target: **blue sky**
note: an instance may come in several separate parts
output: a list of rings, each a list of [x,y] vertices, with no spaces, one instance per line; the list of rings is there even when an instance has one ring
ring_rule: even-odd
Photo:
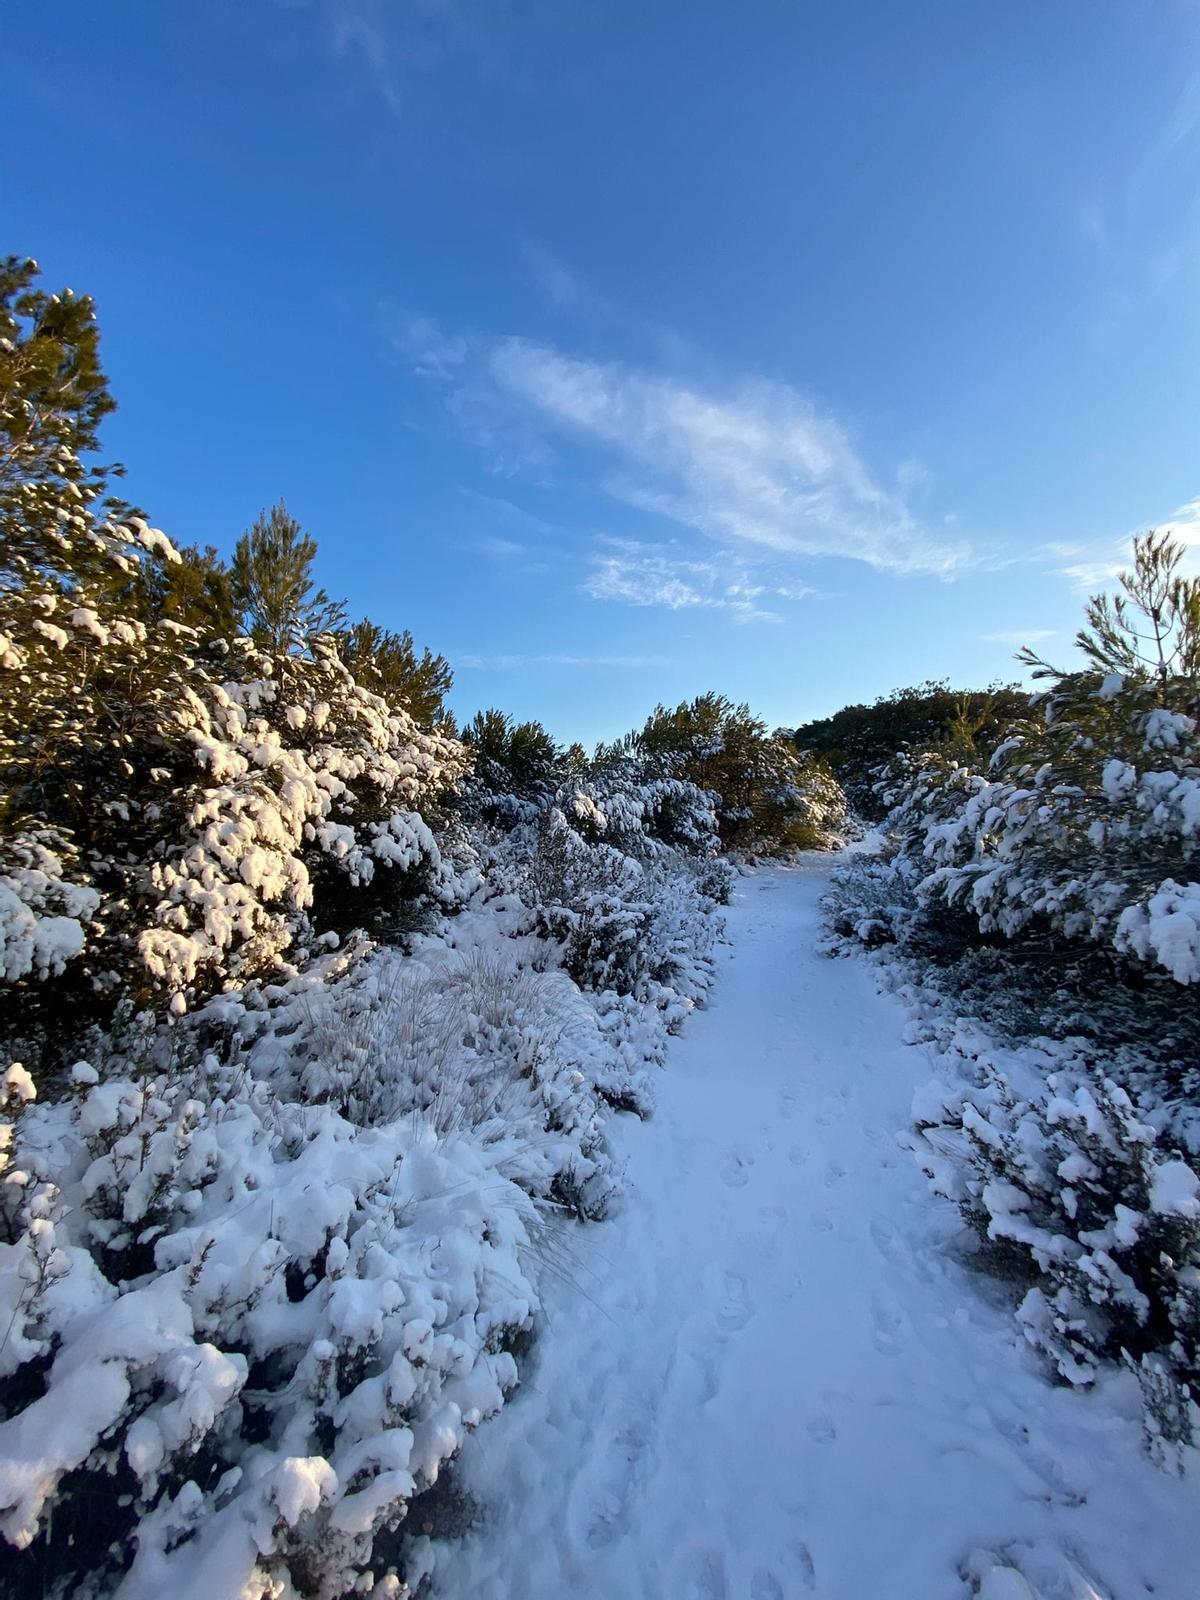
[[[1195,4],[850,0],[692,0],[209,0],[203,5],[66,0],[49,26],[8,31],[5,248],[36,255],[51,281],[95,294],[120,411],[109,426],[110,450],[129,465],[129,491],[174,538],[229,547],[258,510],[280,496],[321,541],[320,579],[362,613],[447,653],[457,669],[456,709],[495,703],[585,741],[623,731],[654,705],[715,687],[788,725],[928,676],[975,684],[1012,674],[1011,653],[1025,639],[1066,660],[1083,593],[1118,566],[1132,530],[1171,521],[1200,545],[1200,18]]]

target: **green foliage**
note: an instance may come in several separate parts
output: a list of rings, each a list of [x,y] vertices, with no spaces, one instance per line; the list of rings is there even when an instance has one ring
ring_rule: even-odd
[[[533,799],[555,787],[563,773],[564,755],[554,739],[538,721],[516,722],[504,712],[492,708],[477,713],[461,734],[463,741],[475,754],[475,779],[487,792]]]
[[[1057,948],[1093,941],[1110,947],[1128,960],[1162,967],[1178,984],[1200,982],[1200,892],[1194,867],[1200,847],[1200,739],[1197,734],[1196,587],[1178,575],[1184,551],[1170,541],[1151,534],[1135,542],[1134,569],[1123,578],[1119,600],[1096,596],[1087,605],[1092,629],[1079,635],[1088,666],[1077,672],[1060,672],[1027,651],[1024,660],[1050,684],[1037,699],[1042,715],[1014,723],[986,762],[967,736],[894,763],[883,796],[896,805],[888,823],[918,880],[918,897],[925,903],[969,912],[982,935],[1025,940],[1047,935]]]
[[[87,510],[102,498],[121,467],[85,461],[98,447],[98,426],[116,408],[100,363],[99,336],[92,299],[65,291],[53,295],[34,287],[39,270],[35,262],[11,256],[0,261],[0,563],[6,573],[17,563],[39,564],[78,538],[87,526]],[[106,555],[104,535],[98,531],[89,553],[97,562]],[[122,502],[109,501],[114,518],[129,512]]]
[[[1200,578],[1186,579],[1179,570],[1186,554],[1182,544],[1153,529],[1134,541],[1133,569],[1119,575],[1120,594],[1092,596],[1085,609],[1089,627],[1079,631],[1075,641],[1095,672],[1120,675],[1136,684],[1151,686],[1159,704],[1186,712],[1195,708],[1197,684],[1200,679]],[[1036,678],[1052,680],[1054,699],[1084,681],[1086,674],[1067,674],[1053,667],[1027,648],[1019,656]]]
[[[316,542],[288,512],[282,499],[268,512],[264,510],[236,544],[231,570],[234,598],[247,630],[256,641],[280,654],[297,652],[308,648],[317,636],[340,629],[345,621],[344,605],[331,600],[324,589],[315,586],[312,570],[317,550]]]
[[[831,717],[813,721],[794,730],[795,746],[825,759],[845,788],[849,799],[861,815],[872,821],[882,820],[885,810],[872,788],[881,770],[900,750],[918,753],[950,740],[961,744],[967,741],[983,757],[998,743],[1008,722],[1028,714],[1028,695],[1017,685],[994,686],[984,691],[954,691],[945,682],[931,682],[895,690],[870,705],[857,704],[845,707]]]
[[[457,742],[417,728],[401,706],[365,688],[342,662],[329,627],[341,618],[309,576],[315,544],[279,506],[242,539],[231,571],[211,549],[176,552],[167,539],[104,494],[110,469],[87,465],[101,419],[111,410],[91,302],[33,291],[31,265],[8,263],[0,275],[1,495],[4,535],[0,581],[0,978],[6,982],[6,1023],[30,1038],[39,1012],[75,1028],[123,1001],[185,1005],[224,982],[272,970],[307,927],[397,926],[413,901],[453,894],[453,877],[426,822],[442,823],[439,800],[456,786],[466,762]],[[448,674],[439,658],[416,659],[409,639],[380,636],[383,671],[395,689],[410,666],[429,710]],[[239,630],[244,611],[254,637]]]
[[[712,691],[671,709],[658,705],[640,732],[603,752],[608,760],[635,751],[665,776],[682,779],[719,796],[717,817],[724,848],[769,853],[791,849],[823,847],[830,842],[843,816],[842,793],[827,765],[801,756],[787,735],[770,732],[745,704],[738,705]]]
[[[241,620],[231,572],[212,545],[202,549],[196,546],[178,547],[178,561],[142,566],[134,582],[132,601],[147,622],[170,621],[194,630],[199,640],[230,641],[240,630]]]
[[[11,257],[0,266],[0,753],[0,803],[7,833],[26,825],[77,828],[89,819],[125,811],[132,827],[153,790],[144,788],[150,763],[142,760],[146,731],[172,692],[185,691],[190,671],[177,636],[151,632],[137,616],[130,593],[140,585],[169,587],[168,569],[180,559],[167,541],[115,499],[99,504],[116,469],[85,460],[98,447],[98,425],[115,407],[99,359],[99,335],[91,299],[33,289],[37,265]],[[105,647],[115,642],[122,649],[119,665]],[[86,829],[75,858],[90,853]]]
[[[339,635],[340,652],[343,660],[361,683],[393,705],[404,709],[419,726],[430,729],[446,724],[444,698],[453,684],[453,673],[445,657],[426,648],[418,658],[411,633],[407,630],[398,635],[364,619]]]

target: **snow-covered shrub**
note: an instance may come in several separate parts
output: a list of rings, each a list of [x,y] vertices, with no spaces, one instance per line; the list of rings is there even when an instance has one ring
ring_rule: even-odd
[[[702,897],[719,905],[729,905],[738,874],[728,861],[719,858],[696,863],[693,868],[693,880],[697,891]]]
[[[547,813],[529,871],[527,891],[543,932],[560,946],[562,965],[582,988],[631,996],[676,1011],[678,996],[688,1006],[703,995],[711,979],[710,949],[717,930],[710,901],[700,886],[705,879],[667,847],[648,848],[653,842],[643,835],[640,857],[603,842],[589,843],[556,806]],[[607,832],[607,814],[593,807],[601,837]],[[710,886],[723,887],[724,878],[710,881]]]
[[[463,893],[457,874],[443,858],[430,824],[466,764],[458,742],[423,730],[354,681],[330,640],[319,640],[311,656],[272,659],[240,640],[229,654],[230,677],[213,683],[183,650],[185,630],[175,629],[170,654],[180,673],[169,696],[153,697],[140,732],[124,734],[117,782],[91,789],[88,806],[17,783],[18,802],[31,817],[8,846],[8,854],[42,848],[41,864],[5,874],[0,893],[24,906],[23,922],[38,914],[53,879],[53,852],[38,846],[41,813],[70,821],[55,835],[87,866],[82,883],[68,885],[71,904],[88,910],[88,923],[52,918],[60,959],[42,965],[42,976],[59,972],[68,956],[77,960],[76,973],[107,992],[122,984],[176,998],[177,1007],[231,978],[242,979],[276,964],[311,921],[318,930],[381,922],[394,925],[414,903],[448,903]],[[134,644],[114,635],[109,670],[118,678],[145,655],[140,632]],[[45,715],[52,722],[80,687],[73,677],[57,687]],[[103,744],[79,729],[79,754],[90,766],[107,758]],[[55,784],[84,787],[67,751],[58,766]],[[93,672],[85,654],[74,661],[78,673]],[[10,906],[5,929],[15,928],[18,912]]]
[[[863,853],[854,856],[834,874],[822,902],[822,910],[826,926],[835,940],[856,940],[870,949],[880,945],[903,943],[917,916],[917,907],[912,885],[906,872],[904,859],[892,851],[878,854]]]
[[[571,826],[589,842],[602,842],[640,860],[656,853],[656,844],[685,855],[707,860],[717,856],[721,848],[716,795],[687,781],[655,775],[649,762],[599,762],[594,771],[557,791],[556,803]]]
[[[1078,639],[1091,664],[1084,672],[1060,674],[1030,655],[1029,664],[1053,685],[1039,698],[1040,717],[1015,725],[982,768],[969,741],[949,741],[931,753],[911,756],[882,786],[895,805],[886,822],[907,857],[923,866],[917,894],[928,906],[961,908],[973,917],[981,935],[1008,938],[1047,932],[1059,940],[1106,944],[1132,963],[1161,969],[1182,985],[1200,981],[1200,889],[1195,880],[1200,841],[1200,583],[1177,576],[1183,549],[1153,535],[1136,542],[1134,571],[1121,580],[1126,594],[1115,602],[1099,596],[1088,607],[1092,628]]]
[[[36,981],[60,974],[84,946],[88,921],[95,914],[99,898],[95,890],[68,877],[72,856],[68,842],[50,828],[18,833],[0,843],[0,978],[11,985],[31,978]]]
[[[306,929],[411,922],[413,903],[444,903],[464,892],[435,837],[444,797],[455,789],[468,761],[459,741],[417,726],[408,715],[363,687],[341,660],[334,637],[280,633],[271,647],[244,636],[212,637],[209,625],[229,621],[228,607],[194,605],[189,623],[167,613],[173,570],[185,566],[177,550],[128,506],[105,496],[114,469],[86,464],[98,445],[98,424],[114,406],[98,358],[98,335],[91,301],[35,291],[33,263],[0,262],[0,733],[0,928],[2,981],[53,983],[65,1033],[127,992],[185,1009],[195,996],[274,966]],[[200,587],[219,573],[194,561],[189,571]]]
[[[1089,1384],[1102,1358],[1156,1363],[1184,1386],[1200,1380],[1200,1181],[1186,1152],[1173,1146],[1158,1108],[1143,1108],[1085,1058],[1062,1051],[997,1052],[961,1027],[952,1047],[965,1066],[959,1082],[919,1099],[920,1159],[940,1192],[957,1202],[984,1239],[1003,1247],[1022,1263],[1031,1285],[1018,1313],[1026,1336],[1072,1384]]]
[[[434,937],[419,938],[408,954],[383,948],[372,951],[336,984],[295,980],[292,995],[267,1012],[250,1056],[257,1069],[269,1072],[272,1083],[306,1103],[330,1104],[357,1125],[376,1126],[404,1117],[418,1117],[446,1135],[466,1125],[482,1143],[505,1143],[504,1171],[528,1192],[593,1218],[603,1213],[615,1187],[600,1111],[601,1088],[614,1074],[613,1045],[603,1034],[595,1009],[563,970],[537,970],[541,942],[505,935],[495,916],[468,911],[454,922],[453,945]]]
[[[433,1484],[469,1429],[498,1408],[517,1375],[509,1347],[528,1328],[538,1300],[525,1265],[541,1225],[530,1199],[502,1170],[512,1151],[503,1138],[465,1125],[444,1133],[417,1116],[365,1131],[326,1107],[286,1105],[244,1071],[232,1072],[208,1058],[187,1075],[97,1082],[92,1068],[77,1066],[72,1100],[22,1112],[15,1148],[25,1194],[13,1243],[0,1244],[6,1415],[0,1426],[0,1531],[20,1554],[8,1560],[16,1592],[154,1598],[179,1586],[217,1600],[253,1595],[339,1595],[392,1571],[419,1577],[419,1551],[405,1546],[402,1521],[414,1497]]]
[[[565,776],[566,756],[540,722],[519,722],[495,708],[479,712],[461,731],[472,761],[463,783],[461,804],[464,815],[472,823],[508,831],[524,823],[534,823]]]
[[[928,867],[919,892],[926,900],[969,909],[983,932],[1013,937],[1032,927],[1048,926],[1063,938],[1105,942],[1133,960],[1160,966],[1182,984],[1200,977],[1200,902],[1196,884],[1188,880],[1200,830],[1200,747],[1194,718],[1156,706],[1148,690],[1107,680],[1074,683],[1069,702],[1048,707],[1052,719],[1038,733],[1015,736],[999,748],[987,775],[956,768],[910,790],[896,817],[901,826],[921,812],[921,850]]]
[[[318,930],[371,924],[420,899],[450,903],[462,893],[422,812],[436,820],[440,803],[462,773],[466,761],[458,742],[417,728],[409,717],[360,686],[341,662],[333,638],[317,639],[311,656],[263,657],[247,639],[239,644],[240,674],[213,688],[187,733],[199,772],[174,839],[149,869],[149,926],[138,934],[139,955],[156,982],[175,993],[210,987],[214,976],[243,977],[262,970],[288,949],[310,914]]]
[[[826,848],[840,840],[846,819],[845,797],[831,769],[820,758],[801,754],[785,729],[773,733],[743,705],[737,706],[722,696],[710,693],[671,709],[659,705],[642,728],[613,753],[634,753],[662,776],[682,780],[714,795],[721,842],[725,848],[750,854],[773,854],[795,849]]]
[[[941,746],[957,725],[969,724],[975,745],[988,754],[1013,721],[1024,719],[1028,711],[1028,694],[1017,685],[994,685],[986,690],[953,690],[947,681],[929,681],[894,690],[869,705],[851,704],[832,715],[797,727],[790,736],[798,749],[826,759],[842,785],[853,811],[873,825],[883,820],[889,807],[877,791],[878,782],[899,752],[921,752]]]
[[[610,1106],[647,1114],[667,1039],[706,993],[732,872],[718,857],[721,821],[742,804],[643,754],[595,761],[495,712],[475,720],[463,745],[442,713],[449,665],[368,624],[345,631],[343,609],[313,585],[313,542],[280,504],[240,541],[230,568],[212,551],[178,551],[129,507],[104,497],[112,469],[86,466],[109,398],[90,303],[32,291],[33,264],[0,263],[0,975],[6,1039],[23,1044],[0,1081],[0,1516],[15,1600],[48,1594],[137,1599],[178,1591],[214,1600],[329,1600],[350,1593],[402,1600],[427,1569],[407,1513],[434,1490],[467,1431],[501,1406],[537,1312],[536,1266],[559,1271],[552,1218],[600,1216],[617,1186],[603,1121]],[[819,819],[830,804],[773,745],[756,772],[747,818]]]

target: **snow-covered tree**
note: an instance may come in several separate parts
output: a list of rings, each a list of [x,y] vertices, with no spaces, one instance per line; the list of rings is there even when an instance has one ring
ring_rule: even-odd
[[[1116,602],[1097,596],[1089,605],[1090,628],[1078,636],[1090,665],[1080,672],[1059,672],[1030,654],[1026,659],[1049,685],[1037,698],[1041,715],[1013,728],[982,771],[959,749],[947,748],[916,762],[909,779],[896,787],[899,805],[892,819],[905,836],[907,851],[927,864],[920,895],[970,909],[982,932],[1014,936],[1030,927],[1048,926],[1065,939],[1104,942],[1133,960],[1158,965],[1183,984],[1200,980],[1200,886],[1195,869],[1200,850],[1200,582],[1179,575],[1184,550],[1173,541],[1151,534],[1135,545],[1135,563]]]
[[[678,777],[715,794],[721,838],[724,847],[754,853],[826,846],[835,840],[845,819],[845,800],[830,768],[817,758],[801,754],[786,733],[771,734],[746,705],[736,705],[721,695],[708,693],[670,709],[659,705],[633,739],[637,751],[656,765],[664,776]]]
[[[305,648],[314,638],[339,628],[345,621],[344,606],[315,584],[312,572],[318,544],[288,512],[282,499],[268,511],[264,510],[237,542],[230,571],[234,597],[248,633],[260,644],[279,655]]]
[[[384,915],[394,920],[413,899],[445,899],[453,878],[429,827],[467,765],[458,741],[418,728],[408,714],[356,682],[329,636],[309,631],[336,617],[308,577],[313,545],[280,511],[244,541],[232,586],[259,636],[218,637],[227,589],[220,563],[200,555],[183,562],[168,540],[121,503],[105,500],[111,469],[88,465],[101,419],[111,410],[91,301],[35,291],[33,264],[8,263],[0,280],[0,394],[3,631],[0,635],[0,942],[9,983],[55,980],[61,999],[43,1012],[67,1029],[120,997],[170,999],[178,1009],[211,987],[258,972],[281,958],[311,921],[338,928]],[[172,568],[187,569],[187,589],[173,582]]]
[[[418,656],[411,632],[394,633],[365,619],[338,634],[339,651],[343,660],[358,680],[393,706],[403,709],[419,726],[429,729],[444,725],[446,718],[444,700],[453,683],[453,673],[446,658],[425,648]]]

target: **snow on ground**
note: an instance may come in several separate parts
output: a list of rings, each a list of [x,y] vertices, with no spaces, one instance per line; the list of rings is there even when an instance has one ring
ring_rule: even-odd
[[[815,953],[828,858],[744,879],[730,916],[731,941],[711,1007],[673,1048],[653,1121],[619,1118],[614,1135],[629,1164],[630,1200],[616,1219],[572,1231],[575,1282],[553,1284],[535,1363],[514,1403],[468,1444],[462,1478],[487,1511],[478,1532],[441,1555],[439,1589],[446,1600],[804,1600],[962,1600],[980,1588],[985,1600],[1193,1600],[1200,1591],[1200,1529],[1194,1487],[1155,1469],[1139,1451],[1139,1421],[1121,1380],[1088,1395],[1050,1386],[1023,1342],[1003,1286],[963,1266],[958,1215],[932,1195],[903,1147],[913,1090],[931,1074],[924,1051],[901,1043],[904,1015],[896,1001],[875,991],[869,966]]]

